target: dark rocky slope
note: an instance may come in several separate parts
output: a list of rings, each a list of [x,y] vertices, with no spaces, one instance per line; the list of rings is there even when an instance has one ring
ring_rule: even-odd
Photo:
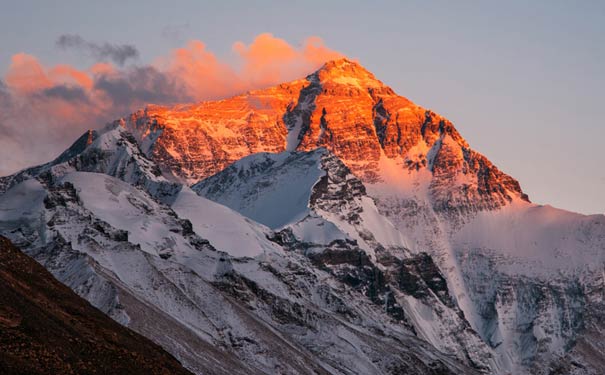
[[[144,337],[122,326],[105,315],[58,281],[40,265],[17,249],[8,239],[0,236],[0,333],[0,373],[6,375],[21,374],[190,374],[172,356]]]

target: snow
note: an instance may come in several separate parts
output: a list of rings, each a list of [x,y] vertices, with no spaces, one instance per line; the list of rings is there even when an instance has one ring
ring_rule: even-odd
[[[221,174],[233,179],[232,183],[227,184],[212,177],[193,187],[200,194],[214,201],[230,208],[255,221],[274,229],[278,229],[303,219],[309,214],[308,204],[313,186],[325,172],[319,168],[319,162],[322,152],[307,153],[291,152],[278,153],[280,154],[260,153],[251,155],[235,163]],[[220,186],[215,194],[212,190]]]
[[[570,344],[573,334],[574,314],[579,314],[585,303],[581,292],[566,289],[581,280],[586,285],[599,284],[605,259],[605,215],[584,216],[547,206],[540,206],[528,203],[513,195],[513,201],[501,208],[466,214],[457,218],[442,216],[433,211],[429,187],[433,179],[429,169],[437,150],[421,142],[400,159],[381,158],[379,168],[382,181],[367,186],[368,195],[376,199],[378,207],[413,244],[413,248],[430,252],[447,278],[449,288],[473,329],[485,340],[494,343],[495,361],[491,364],[495,373],[527,373],[527,364],[536,361],[535,356],[557,355],[563,353]],[[407,305],[409,312],[423,334],[438,348],[443,339],[436,336],[437,332],[411,302]],[[443,187],[455,193],[458,186],[477,186],[475,177],[458,173],[453,180],[454,186]],[[421,161],[426,154],[428,168],[407,170],[404,160]],[[437,146],[445,147],[453,141],[446,136]],[[530,332],[523,332],[528,326],[533,328]]]
[[[366,196],[356,198],[361,206],[363,211],[359,214],[359,224],[352,224],[342,219],[340,212],[331,212],[318,209],[317,213],[337,228],[349,238],[356,240],[361,248],[373,259],[375,259],[375,245],[368,243],[367,234],[371,235],[380,244],[385,247],[401,247],[409,249],[409,243],[405,236],[398,231],[391,222],[379,213],[372,199]]]
[[[421,168],[419,171],[406,169],[403,158],[388,158],[381,149],[381,156],[379,160],[379,174],[382,180],[376,183],[367,185],[368,192],[370,196],[375,197],[388,196],[393,195],[407,197],[413,197],[421,200],[425,200],[432,177],[432,173],[426,168]],[[419,144],[411,148],[405,160],[410,160],[414,162],[419,162],[429,149],[425,142],[420,142]]]
[[[99,218],[116,228],[128,231],[128,237],[130,242],[141,246],[144,251],[154,255],[159,255],[161,251],[173,251],[190,247],[181,236],[173,232],[178,224],[166,222],[163,213],[163,208],[148,195],[125,182],[103,174],[86,172],[73,172],[64,176],[62,180],[73,184],[85,208],[89,210]]]
[[[298,222],[289,226],[295,237],[301,241],[311,243],[323,245],[327,245],[336,240],[343,240],[350,239],[350,237],[344,233],[333,223],[325,219],[314,214],[310,214],[309,216]]]
[[[327,173],[322,166],[322,160],[329,155],[326,150],[321,149],[311,152],[286,152],[277,154],[261,153],[251,155],[238,161],[224,171],[197,184],[193,188],[198,193],[216,202],[230,207],[243,215],[277,230],[290,227],[297,240],[319,244],[327,244],[338,239],[353,239],[374,259],[375,246],[408,248],[409,244],[405,236],[400,233],[390,221],[380,214],[372,199],[366,196],[355,197],[352,202],[341,203],[342,207],[337,205],[328,211],[316,207],[310,208],[311,194],[318,181]],[[349,223],[346,218],[353,207],[359,207],[358,224]],[[335,186],[330,188],[338,191],[342,186]],[[352,174],[344,179],[356,179]],[[378,244],[367,239],[374,238]]]
[[[7,221],[17,221],[26,220],[37,217],[43,205],[44,198],[46,197],[46,192],[43,186],[35,179],[28,179],[14,186],[4,194],[0,196],[0,222]]]
[[[103,174],[83,172],[75,172],[64,176],[63,181],[71,182],[76,188],[84,206],[98,217],[113,226],[129,231],[129,242],[141,245],[142,249],[151,254],[158,255],[158,249],[171,250],[189,248],[182,236],[174,233],[174,223],[166,222],[163,208],[146,194],[124,182]],[[183,187],[174,200],[172,208],[181,218],[190,220],[195,233],[207,240],[217,249],[236,257],[253,257],[266,252],[280,251],[279,247],[268,240],[267,236],[271,233],[269,229],[253,222],[228,208],[199,196],[187,187]]]
[[[519,201],[496,211],[488,211],[480,213],[453,236],[453,246],[461,251],[465,249],[479,249],[501,258],[500,269],[510,274],[521,274],[530,276],[547,277],[554,272],[568,272],[602,264],[605,260],[605,215],[594,215],[588,216],[577,214],[547,206],[540,206]]]
[[[296,116],[294,125],[288,125],[288,131],[286,139],[286,151],[292,152],[296,150],[300,142],[302,134],[301,135],[303,124],[303,115],[300,113]],[[302,102],[298,102],[295,108],[296,111],[303,112],[308,112],[314,110],[314,105],[315,95],[308,94],[304,97]]]
[[[214,247],[235,257],[252,257],[269,252],[282,251],[277,245],[266,238],[271,233],[270,229],[249,219],[230,209],[198,195],[188,187],[184,186],[177,196],[171,207],[180,217],[190,220],[196,233],[203,238],[207,239]]]
[[[408,240],[401,232],[397,230],[391,222],[378,212],[374,202],[370,197],[361,197],[363,210],[360,215],[363,227],[364,227],[373,234],[376,240],[384,246],[402,246],[409,249],[410,245]]]
[[[85,207],[102,220],[117,228],[127,230],[129,234],[130,241],[141,246],[147,252],[157,255],[157,248],[161,246],[175,246],[177,241],[175,236],[161,219],[157,217],[158,204],[147,195],[125,182],[100,173],[80,172],[73,172],[64,176],[62,181],[72,183],[75,187],[77,192]]]
[[[286,146],[286,150],[291,152],[296,150],[300,141],[299,137],[302,129],[303,120],[302,117],[297,117],[294,124],[291,129],[290,128],[287,135]]]

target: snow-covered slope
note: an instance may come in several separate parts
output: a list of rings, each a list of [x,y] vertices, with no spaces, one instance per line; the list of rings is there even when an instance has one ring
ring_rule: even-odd
[[[247,218],[224,206],[209,200],[198,195],[187,186],[183,186],[171,206],[178,216],[191,222],[194,231],[201,236],[209,240],[212,245],[236,257],[248,256],[253,257],[267,253],[283,251],[280,246],[268,240],[272,233],[270,229]]]
[[[429,373],[432,368],[450,369],[455,372],[472,372],[414,337],[406,328],[395,323],[377,306],[326,273],[315,269],[303,255],[273,252],[264,254],[260,260],[231,259],[227,254],[218,252],[196,234],[168,208],[134,187],[107,175],[73,172],[57,180],[28,180],[16,185],[0,198],[0,229],[23,247],[61,280],[110,316],[151,338],[168,349],[188,367],[197,373],[272,373],[276,371],[288,373],[345,373],[361,369],[366,373],[382,373],[401,368],[420,373]],[[14,207],[14,197],[37,196],[31,204]],[[30,216],[26,223],[21,220],[25,211]],[[98,205],[101,198],[107,201],[108,206]],[[403,363],[399,358],[412,359]]]
[[[263,153],[251,155],[240,160],[230,166],[222,173],[202,183],[194,185],[193,189],[197,191],[203,191],[202,195],[225,206],[229,207],[254,220],[275,229],[297,222],[309,214],[309,202],[312,188],[325,173],[320,167],[320,161],[323,151],[307,153],[291,153],[287,152],[276,154]]]
[[[504,205],[483,209],[470,205],[460,206],[455,204],[446,210],[435,195],[437,190],[454,202],[465,198],[465,190],[452,188],[452,183],[437,182],[427,170],[408,169],[404,161],[382,159],[379,169],[381,181],[367,184],[368,194],[374,198],[379,211],[391,221],[409,240],[412,248],[424,249],[432,255],[446,276],[451,291],[472,327],[496,353],[497,362],[493,371],[501,373],[547,373],[553,363],[563,368],[570,368],[570,358],[565,355],[574,348],[575,343],[600,332],[601,328],[592,324],[589,329],[584,321],[585,317],[599,314],[602,302],[600,298],[603,282],[602,274],[605,264],[605,215],[585,216],[546,206],[533,205],[520,197],[515,197]],[[477,187],[477,180],[460,170],[450,168],[448,180]],[[602,363],[574,371],[587,374],[598,373],[605,369]],[[447,163],[455,165],[456,156],[453,160]]]
[[[99,131],[88,131],[75,142],[72,146],[56,159],[46,164],[26,169],[13,175],[0,178],[0,192],[3,192],[15,184],[30,178],[50,173],[51,176],[61,176],[72,171],[83,171],[104,173],[118,178],[142,188],[156,198],[161,200],[170,199],[179,188],[179,185],[166,179],[157,165],[148,159],[142,152],[134,136],[120,126],[110,125]]]
[[[379,214],[372,200],[366,195],[364,186],[334,155],[325,149],[321,148],[310,152],[285,152],[277,154],[262,153],[249,156],[231,165],[223,171],[196,184],[192,188],[202,196],[227,206],[247,216],[276,230],[290,229],[299,241],[327,244],[335,240],[354,240],[373,258],[376,247],[398,247],[403,252],[407,251],[405,238],[389,221]]]
[[[255,154],[234,163],[223,171],[200,182],[192,187],[198,193],[268,224],[274,224],[282,243],[286,246],[308,255],[316,264],[360,289],[374,302],[386,306],[387,311],[412,329],[418,335],[442,351],[455,355],[462,360],[468,360],[476,366],[487,368],[493,360],[489,349],[469,327],[456,303],[450,297],[446,286],[424,286],[421,293],[414,287],[408,288],[409,279],[399,277],[409,272],[418,273],[418,279],[422,279],[435,263],[425,254],[415,254],[407,248],[407,240],[390,221],[380,214],[372,199],[367,195],[364,184],[336,157],[324,148],[308,152],[286,152],[278,154]],[[434,277],[441,278],[438,270]]]
[[[601,272],[605,256],[605,215],[585,216],[547,206],[532,205],[524,203],[516,203],[497,211],[480,213],[453,235],[453,245],[459,250],[482,251],[491,252],[502,257],[497,266],[508,274],[550,279],[554,274],[576,274],[583,271]],[[514,236],[506,235],[513,232]]]
[[[145,189],[157,194],[156,186],[172,186],[161,176],[150,177],[136,158],[128,157],[127,169],[108,167],[124,142],[116,142],[102,153],[97,166],[87,162],[104,144],[93,142],[70,159],[38,169],[41,173],[28,172],[32,178],[25,179],[24,173],[8,179],[10,187],[0,198],[0,231],[34,257],[59,279],[108,315],[160,344],[196,373],[376,373],[476,373],[470,361],[460,361],[441,353],[420,339],[377,300],[328,271],[317,268],[313,260],[281,243],[276,234],[227,208],[198,196],[187,188],[175,186],[173,195],[151,196]],[[116,176],[103,173],[77,171],[78,168],[103,171]],[[119,138],[129,135],[118,129]],[[142,156],[144,165],[154,166]]]
[[[599,215],[588,216],[576,214],[546,206],[531,205],[525,202],[518,202],[497,211],[480,213],[452,235],[452,243],[469,289],[469,294],[479,311],[478,331],[483,337],[501,352],[501,357],[509,361],[508,367],[518,372],[522,366],[535,367],[535,363],[556,361],[586,335],[590,336],[596,332],[586,324],[587,317],[596,313],[601,309],[604,280],[603,275],[605,260],[605,216]],[[603,368],[592,369],[598,373]]]

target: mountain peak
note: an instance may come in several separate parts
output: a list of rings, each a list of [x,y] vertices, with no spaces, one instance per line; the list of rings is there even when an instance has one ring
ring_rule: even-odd
[[[348,85],[367,88],[378,87],[384,87],[385,85],[380,81],[368,70],[356,61],[345,58],[327,61],[323,66],[309,77],[314,77],[322,83],[331,83]]]
[[[339,72],[355,71],[355,70],[359,71],[363,71],[369,74],[372,74],[368,70],[356,61],[345,57],[341,58],[328,61],[319,69],[320,71]]]

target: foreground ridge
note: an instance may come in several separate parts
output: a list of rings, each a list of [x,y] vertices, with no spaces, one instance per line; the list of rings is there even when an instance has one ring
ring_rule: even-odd
[[[46,270],[11,244],[8,239],[0,236],[0,301],[0,373],[5,374],[82,374],[105,373],[154,374],[190,374],[171,356],[155,344],[115,322],[59,282]]]

